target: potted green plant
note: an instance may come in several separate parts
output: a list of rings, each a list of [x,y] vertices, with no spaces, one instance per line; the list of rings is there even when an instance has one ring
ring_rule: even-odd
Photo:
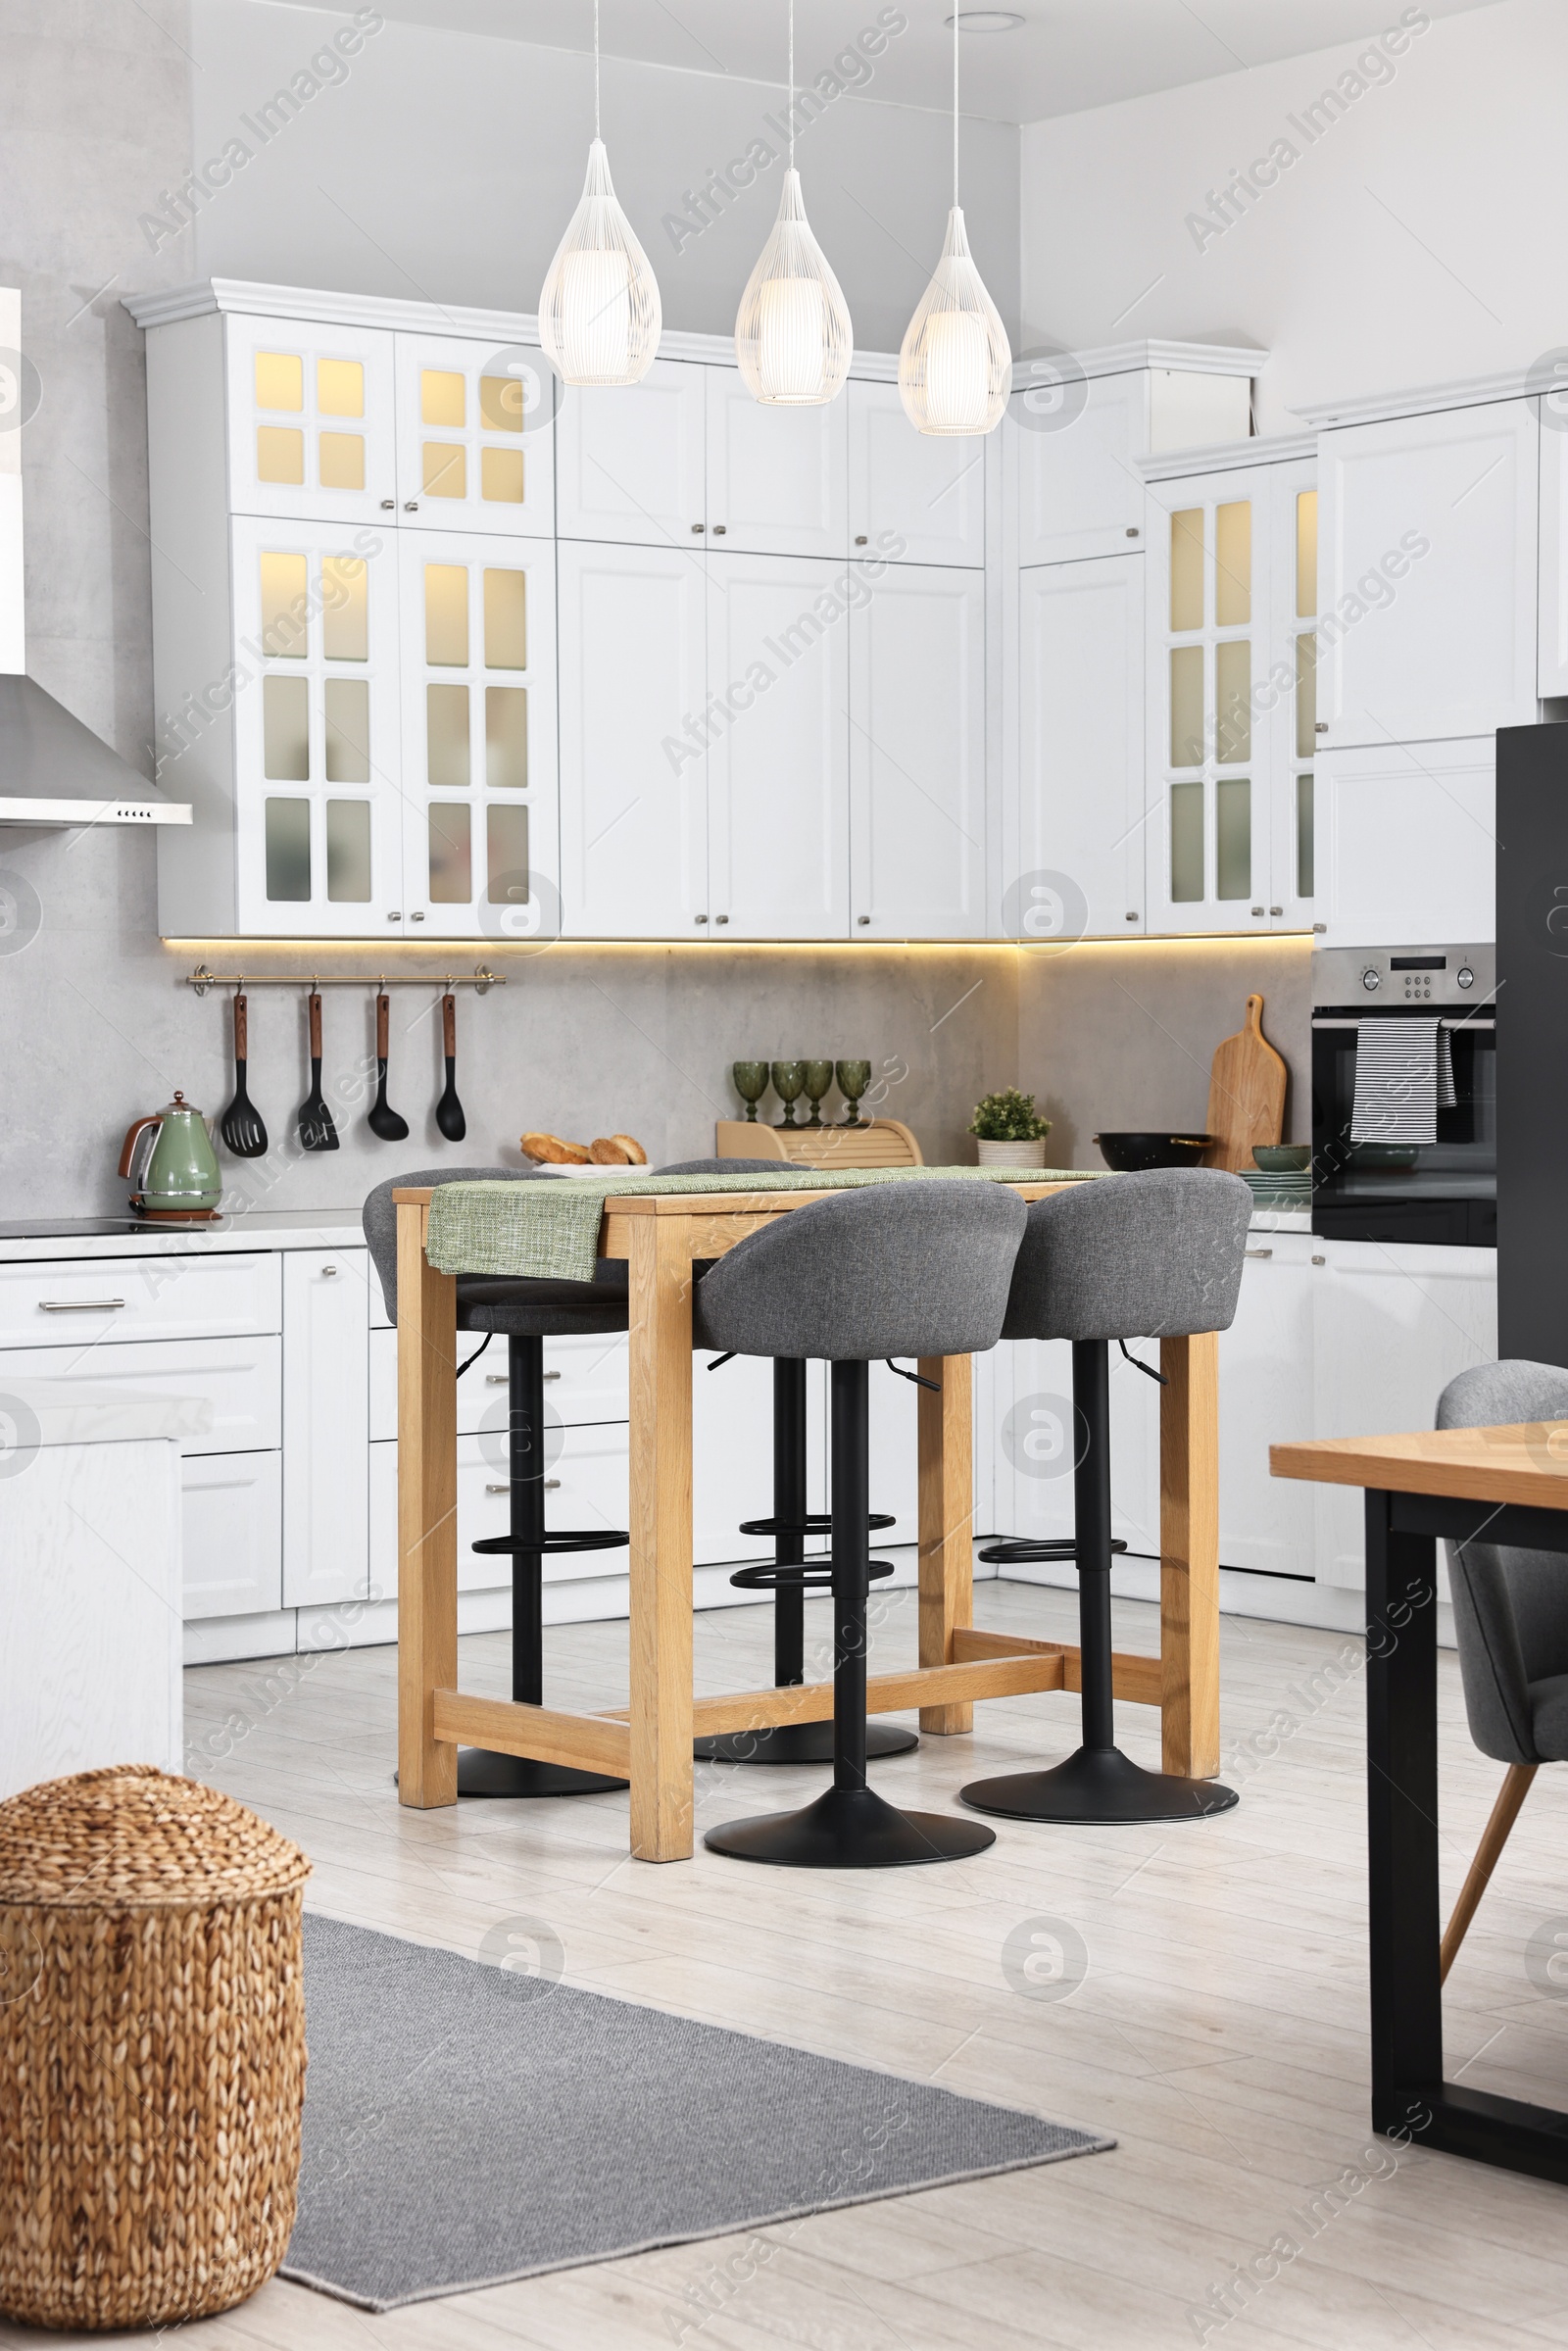
[[[1007,1087],[988,1095],[975,1107],[968,1132],[976,1138],[979,1164],[1037,1167],[1045,1165],[1045,1141],[1052,1123],[1038,1114],[1033,1094]]]

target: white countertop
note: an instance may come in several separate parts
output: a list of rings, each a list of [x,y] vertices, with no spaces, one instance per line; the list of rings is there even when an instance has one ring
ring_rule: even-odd
[[[116,1235],[72,1231],[64,1219],[61,1230],[51,1234],[0,1238],[0,1262],[221,1253],[278,1249],[364,1247],[365,1239],[358,1209],[301,1211],[238,1211],[210,1226],[172,1227],[147,1226]]]
[[[10,1381],[0,1398],[0,1412],[12,1426],[11,1450],[18,1453],[38,1445],[46,1447],[148,1440],[182,1440],[208,1433],[214,1425],[215,1407],[210,1398],[157,1396],[97,1384],[49,1379]]]

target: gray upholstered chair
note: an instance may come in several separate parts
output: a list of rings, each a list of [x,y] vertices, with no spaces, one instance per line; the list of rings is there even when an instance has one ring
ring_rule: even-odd
[[[1252,1200],[1241,1178],[1215,1171],[1166,1169],[1111,1176],[1052,1195],[1029,1207],[1027,1234],[1017,1257],[1003,1337],[1011,1340],[1070,1340],[1078,1456],[1074,1473],[1075,1551],[1079,1574],[1082,1745],[1055,1768],[975,1782],[961,1790],[963,1801],[990,1813],[1055,1822],[1121,1822],[1189,1818],[1234,1805],[1236,1794],[1215,1783],[1147,1772],[1123,1755],[1114,1742],[1110,1604],[1111,1536],[1108,1343],[1219,1331],[1234,1320]]]
[[[1441,1972],[1446,1979],[1538,1769],[1544,1763],[1568,1759],[1568,1556],[1473,1543],[1446,1545],[1460,1670],[1471,1736],[1482,1752],[1507,1766],[1504,1781],[1442,1942]],[[1525,1360],[1508,1360],[1473,1368],[1450,1381],[1438,1402],[1437,1425],[1441,1430],[1568,1421],[1568,1369]]]
[[[773,1497],[771,1514],[739,1523],[740,1534],[773,1539],[773,1563],[742,1566],[731,1575],[730,1584],[741,1591],[772,1590],[775,1687],[799,1686],[805,1679],[805,1593],[831,1585],[831,1571],[824,1560],[807,1561],[806,1541],[830,1530],[830,1516],[808,1509],[807,1367],[804,1357],[774,1358],[772,1385]],[[693,1742],[698,1758],[737,1763],[820,1764],[833,1760],[833,1726],[829,1723],[804,1723],[704,1737]],[[774,1174],[787,1164],[774,1159],[711,1158],[670,1163],[656,1170],[661,1174]],[[919,1743],[913,1732],[889,1724],[869,1723],[866,1732],[866,1755],[878,1758],[910,1750]],[[702,1279],[694,1289],[694,1343],[703,1348],[711,1344],[704,1323]],[[868,1527],[876,1532],[896,1523],[890,1513],[870,1513]],[[872,1577],[892,1574],[891,1564],[872,1562]],[[720,1353],[709,1369],[717,1369],[725,1357]]]
[[[630,1540],[624,1529],[552,1530],[547,1528],[543,1339],[572,1334],[613,1335],[628,1328],[627,1267],[612,1260],[589,1283],[460,1276],[456,1287],[459,1331],[505,1336],[508,1347],[509,1444],[509,1534],[474,1543],[475,1553],[511,1555],[513,1568],[512,1693],[517,1702],[542,1704],[542,1565],[545,1554],[623,1547]],[[489,1750],[466,1747],[459,1753],[458,1793],[478,1796],[534,1796],[595,1793],[626,1786],[624,1780]],[[397,1320],[395,1189],[462,1181],[533,1181],[534,1169],[445,1165],[403,1173],[375,1187],[365,1200],[362,1222],[391,1321]]]
[[[711,1266],[701,1281],[704,1332],[719,1347],[779,1359],[824,1358],[832,1365],[832,1586],[835,1607],[833,1788],[801,1811],[743,1820],[707,1833],[711,1849],[747,1859],[817,1868],[879,1867],[966,1857],[993,1842],[993,1833],[950,1816],[899,1813],[866,1786],[866,1598],[869,1582],[867,1364],[878,1357],[967,1354],[994,1347],[1001,1333],[1013,1262],[1026,1221],[1022,1200],[1002,1187],[937,1180],[857,1190],[810,1202],[752,1234]]]

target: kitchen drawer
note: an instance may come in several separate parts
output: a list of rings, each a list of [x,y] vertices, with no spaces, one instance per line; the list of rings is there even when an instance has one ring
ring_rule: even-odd
[[[278,1253],[159,1257],[134,1261],[122,1257],[0,1264],[0,1346],[80,1348],[88,1344],[170,1339],[202,1339],[281,1331],[281,1283]]]
[[[281,1342],[276,1336],[117,1344],[108,1354],[102,1347],[0,1348],[0,1389],[9,1379],[85,1381],[154,1396],[196,1396],[212,1401],[215,1421],[207,1433],[184,1441],[186,1455],[275,1450],[281,1443],[280,1387]]]
[[[627,1337],[613,1334],[606,1336],[577,1336],[545,1341],[545,1391],[548,1419],[570,1425],[627,1420]],[[498,1336],[458,1382],[458,1428],[460,1436],[473,1435],[482,1426],[504,1432],[507,1415],[507,1353],[505,1338]],[[397,1437],[396,1329],[372,1328],[370,1335],[370,1440],[391,1441]],[[459,1362],[466,1360],[478,1346],[480,1335],[459,1332]]]
[[[559,1456],[552,1444],[548,1469],[547,1515],[550,1525],[577,1529],[625,1528],[628,1496],[626,1432],[623,1423],[564,1431]],[[508,1556],[475,1556],[469,1547],[474,1541],[508,1532],[508,1505],[504,1458],[485,1458],[490,1446],[478,1436],[460,1437],[458,1451],[458,1581],[460,1592],[509,1586],[512,1566]],[[381,1441],[369,1445],[370,1581],[382,1596],[394,1596],[397,1589],[397,1444]],[[625,1575],[628,1562],[624,1547],[548,1558],[544,1578],[553,1583],[603,1575]]]
[[[184,1618],[223,1617],[276,1610],[281,1606],[281,1453],[275,1451],[189,1456],[181,1463]]]

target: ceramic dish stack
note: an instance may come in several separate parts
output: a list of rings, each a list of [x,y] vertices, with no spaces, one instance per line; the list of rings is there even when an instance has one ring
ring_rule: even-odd
[[[1259,1209],[1284,1210],[1310,1209],[1311,1200],[1310,1146],[1258,1146],[1253,1151],[1254,1167],[1241,1171]]]

